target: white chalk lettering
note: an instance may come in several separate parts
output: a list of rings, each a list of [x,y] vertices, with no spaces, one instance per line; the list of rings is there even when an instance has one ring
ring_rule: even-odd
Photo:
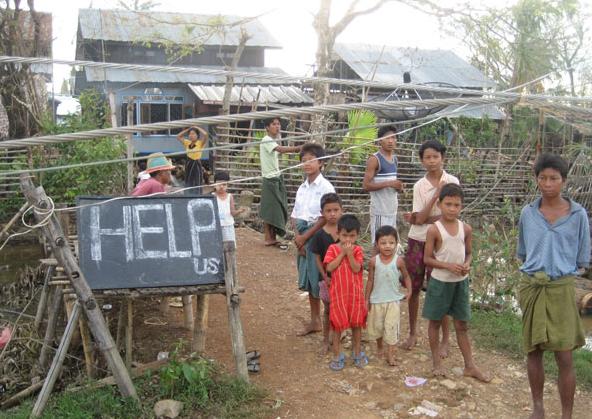
[[[217,258],[210,258],[208,261],[208,267],[207,269],[209,274],[216,274],[219,272],[219,268],[220,260]]]
[[[193,255],[197,257],[201,256],[200,235],[201,232],[212,231],[216,231],[216,225],[213,201],[211,200],[192,200],[187,203],[187,209],[189,221]],[[198,224],[200,220],[196,219],[196,212],[204,208],[209,211],[208,217],[210,220],[209,224]]]
[[[130,208],[126,206],[122,207],[123,213],[123,226],[120,228],[101,228],[100,223],[100,206],[92,206],[90,209],[90,225],[91,247],[91,260],[96,261],[102,261],[102,251],[101,236],[123,236],[124,238],[126,255],[126,261],[132,261],[134,256],[133,247],[132,226]]]
[[[163,211],[163,204],[145,204],[143,205],[136,205],[133,207],[134,229],[135,253],[136,259],[166,259],[168,255],[166,251],[154,250],[148,250],[144,248],[143,238],[142,236],[146,234],[164,234],[164,228],[159,226],[142,226],[140,214],[143,211]]]
[[[172,205],[169,203],[165,205],[166,220],[167,222],[168,235],[169,253],[170,257],[185,258],[190,258],[192,254],[190,250],[185,251],[181,251],[177,249],[176,242],[176,237],[173,219],[172,209]]]

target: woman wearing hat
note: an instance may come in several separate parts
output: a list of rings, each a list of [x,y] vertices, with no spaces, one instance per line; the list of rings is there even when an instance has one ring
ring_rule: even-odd
[[[156,193],[165,193],[165,185],[169,184],[171,180],[171,171],[174,167],[170,160],[165,157],[163,153],[155,153],[148,156],[147,165],[145,173],[150,175],[149,179],[141,181],[134,189],[131,194],[133,196],[139,196],[150,195]]]
[[[200,127],[196,126],[193,126],[182,131],[177,135],[177,139],[183,146],[187,154],[185,169],[185,186],[188,187],[201,186],[203,183],[203,169],[201,164],[202,150],[208,138],[208,133]],[[195,188],[193,191],[196,195],[201,193],[201,188]],[[188,134],[188,139],[184,137],[187,132]]]

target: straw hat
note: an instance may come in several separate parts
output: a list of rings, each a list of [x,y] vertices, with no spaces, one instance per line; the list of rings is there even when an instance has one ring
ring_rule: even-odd
[[[154,172],[166,170],[170,170],[174,169],[174,166],[170,160],[165,157],[163,153],[159,152],[155,153],[149,155],[147,161],[147,166],[145,172],[149,174]]]

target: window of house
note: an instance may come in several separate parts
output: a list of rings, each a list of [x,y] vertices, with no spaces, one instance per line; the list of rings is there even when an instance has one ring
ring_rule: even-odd
[[[190,106],[183,106],[183,97],[174,96],[152,95],[145,95],[139,98],[139,102],[134,103],[133,113],[134,115],[134,125],[138,124],[144,124],[173,121],[183,119],[185,112],[184,108],[193,108]],[[182,129],[164,129],[145,132],[141,135],[176,135]],[[127,102],[122,102],[120,110],[121,126],[127,126]],[[139,105],[139,112],[136,110]]]

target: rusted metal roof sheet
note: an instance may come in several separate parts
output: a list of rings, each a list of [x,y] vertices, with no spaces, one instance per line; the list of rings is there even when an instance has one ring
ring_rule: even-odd
[[[231,103],[253,103],[257,102],[261,104],[269,103],[290,104],[309,104],[313,103],[313,99],[308,96],[297,87],[288,85],[276,86],[259,86],[261,85],[240,86],[234,85],[231,94]],[[217,104],[222,102],[224,94],[225,87],[221,85],[198,85],[190,84],[189,87],[200,100],[206,103]]]
[[[494,88],[496,83],[489,79],[478,69],[462,59],[452,51],[444,50],[426,50],[414,48],[404,48],[376,45],[336,43],[334,47],[335,58],[343,60],[361,79],[383,82],[403,82],[403,72],[410,72],[412,83],[447,83],[457,87],[472,88]]]
[[[204,15],[147,11],[143,12],[120,10],[79,9],[79,29],[84,39],[104,40],[124,42],[154,42],[165,41],[181,44],[226,45],[231,46],[238,45],[241,33],[241,25],[245,28],[250,37],[245,45],[269,48],[281,48],[280,44],[258,20],[238,16]]]

